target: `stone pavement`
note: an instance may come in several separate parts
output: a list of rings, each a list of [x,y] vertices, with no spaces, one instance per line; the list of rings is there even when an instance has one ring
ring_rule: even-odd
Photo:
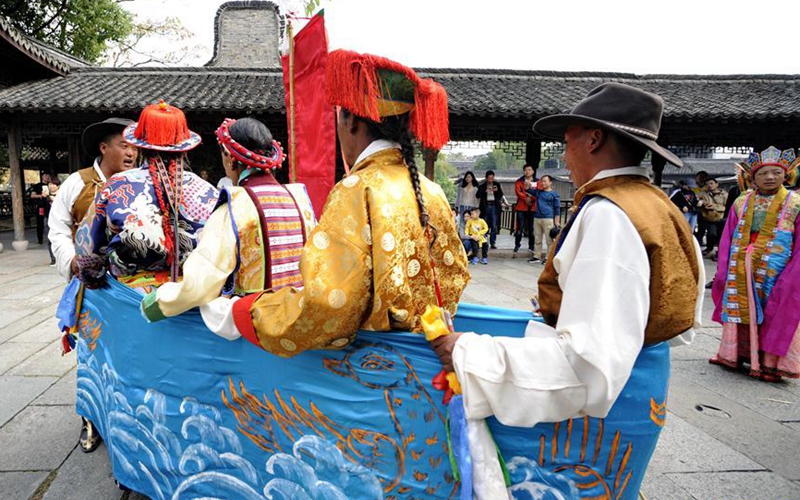
[[[141,495],[119,491],[114,484],[105,447],[86,455],[76,446],[81,421],[74,412],[75,388],[75,354],[61,356],[59,336],[53,315],[64,284],[48,263],[47,249],[33,244],[27,252],[17,253],[10,250],[11,233],[5,232],[0,237],[5,249],[0,255],[0,500],[146,500]],[[800,499],[800,384],[796,381],[767,384],[750,379],[746,374],[728,372],[706,363],[717,347],[721,329],[710,322],[711,299],[707,292],[704,327],[692,346],[674,349],[669,405],[669,416],[641,492],[650,500],[777,500]],[[528,310],[542,265],[526,263],[527,251],[514,255],[507,250],[489,255],[489,264],[470,266],[474,276],[462,300]],[[513,241],[506,235],[499,240],[500,248],[509,248]],[[707,273],[713,272],[713,263],[707,261]]]

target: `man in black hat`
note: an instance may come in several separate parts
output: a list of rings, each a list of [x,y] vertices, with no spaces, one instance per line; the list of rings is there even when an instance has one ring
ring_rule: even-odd
[[[80,170],[70,175],[60,187],[51,207],[48,222],[50,229],[48,237],[52,244],[52,250],[55,255],[57,268],[61,276],[68,280],[77,272],[76,253],[74,243],[75,232],[101,188],[111,176],[134,166],[137,155],[137,149],[122,140],[122,130],[133,121],[123,118],[110,118],[101,122],[95,123],[87,127],[82,134],[82,145],[86,153],[95,158],[92,166]],[[90,452],[97,448],[101,439],[92,423],[84,419],[80,440],[81,449],[85,452]]]
[[[432,343],[446,369],[455,371],[463,389],[466,414],[471,420],[496,415],[505,425],[532,426],[542,422],[559,422],[582,414],[604,419],[624,387],[643,348],[672,340],[677,344],[691,339],[694,327],[699,325],[703,293],[704,275],[700,250],[682,216],[662,191],[650,184],[648,170],[640,165],[648,151],[680,166],[680,159],[657,144],[664,102],[659,96],[620,83],[606,83],[596,88],[568,114],[550,116],[537,121],[533,130],[543,136],[564,141],[564,159],[577,189],[575,197],[576,212],[557,237],[539,281],[539,296],[544,324],[531,321],[523,340],[466,333],[441,337]]]
[[[133,121],[122,118],[110,118],[101,122],[95,123],[87,127],[82,134],[82,146],[87,155],[95,158],[92,166],[71,174],[61,186],[53,203],[48,221],[50,227],[49,238],[53,246],[59,274],[68,281],[75,272],[75,252],[73,240],[76,229],[102,186],[111,176],[134,166],[138,150],[122,140],[122,130]]]

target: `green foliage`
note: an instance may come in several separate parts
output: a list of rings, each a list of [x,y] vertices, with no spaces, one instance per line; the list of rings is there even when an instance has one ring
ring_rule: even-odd
[[[107,42],[122,42],[133,30],[132,15],[124,9],[114,0],[15,0],[0,2],[0,14],[8,19],[15,28],[32,37],[90,62],[97,62],[105,52]]]
[[[457,189],[452,179],[458,175],[456,167],[449,163],[446,155],[440,152],[434,164],[434,180],[442,189],[450,204],[455,203],[457,193]],[[421,173],[425,171],[425,162],[422,154],[416,154],[416,163]]]

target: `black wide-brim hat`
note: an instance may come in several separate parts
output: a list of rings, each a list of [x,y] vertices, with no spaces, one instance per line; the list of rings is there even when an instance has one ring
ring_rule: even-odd
[[[674,154],[657,144],[663,111],[663,99],[657,95],[622,83],[610,82],[602,84],[595,88],[567,114],[552,115],[538,120],[533,127],[534,132],[545,137],[563,141],[565,131],[569,126],[578,125],[601,128],[641,144],[670,163],[682,168],[683,162]]]
[[[125,128],[133,122],[132,120],[123,118],[113,117],[100,122],[94,123],[88,126],[83,132],[81,139],[82,146],[86,154],[94,158],[100,155],[99,144],[102,140],[110,134],[117,133],[122,134]]]

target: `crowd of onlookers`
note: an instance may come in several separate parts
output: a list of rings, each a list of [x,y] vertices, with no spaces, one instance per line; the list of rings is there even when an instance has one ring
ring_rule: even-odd
[[[485,173],[485,180],[479,183],[473,172],[466,172],[459,184],[457,191],[455,215],[459,233],[472,264],[488,264],[489,249],[496,249],[496,242],[502,210],[511,207],[504,195],[501,185],[495,181],[495,173],[490,170]],[[553,178],[547,174],[537,180],[532,165],[524,165],[523,174],[515,183],[516,204],[514,205],[515,217],[515,240],[514,253],[519,252],[523,237],[527,235],[528,250],[530,255],[528,262],[533,263],[540,262],[545,263],[547,253],[559,228],[560,208],[560,198],[558,193],[553,190]]]
[[[695,176],[695,186],[691,188],[686,181],[680,180],[677,184],[677,189],[672,192],[670,199],[681,210],[695,235],[701,245],[705,244],[704,255],[714,261],[718,261],[718,249],[720,236],[725,225],[727,215],[733,203],[741,193],[738,183],[727,191],[721,188],[717,179],[704,171],[700,171]]]

